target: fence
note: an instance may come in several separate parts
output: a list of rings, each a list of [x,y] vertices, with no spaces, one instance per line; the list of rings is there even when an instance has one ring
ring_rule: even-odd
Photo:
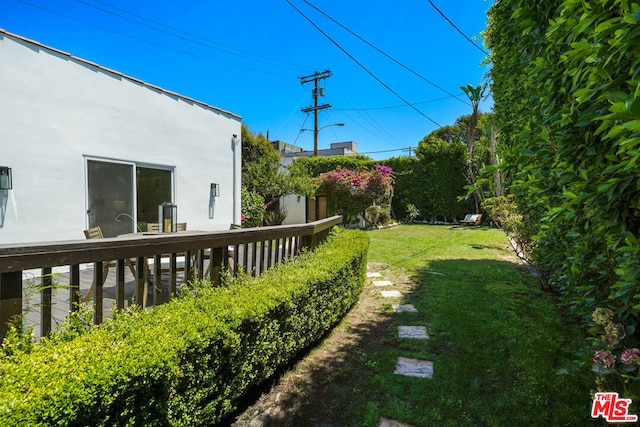
[[[105,309],[104,296],[106,276],[111,268],[116,269],[113,283],[115,306],[119,309],[126,307],[126,284],[133,284],[133,300],[147,306],[147,301],[152,299],[154,305],[164,303],[176,292],[178,285],[194,278],[208,277],[214,285],[219,285],[224,268],[236,274],[241,270],[256,275],[295,256],[304,248],[312,249],[325,240],[331,228],[343,221],[339,215],[329,218],[305,224],[228,230],[224,231],[150,234],[143,233],[122,237],[74,241],[12,245],[0,245],[0,339],[5,336],[11,321],[23,313],[25,286],[36,281],[39,297],[36,323],[38,336],[46,336],[52,329],[53,307],[57,304],[54,300],[54,288],[59,287],[58,279],[63,276],[67,282],[61,286],[68,289],[68,297],[63,302],[63,313],[76,310],[81,299],[93,300],[95,305],[94,324],[102,323]],[[92,283],[83,299],[81,291],[87,276]],[[164,272],[166,285],[162,282]]]

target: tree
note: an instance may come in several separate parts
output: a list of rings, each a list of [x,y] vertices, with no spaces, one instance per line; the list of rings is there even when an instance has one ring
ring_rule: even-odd
[[[486,85],[480,85],[475,87],[469,84],[469,85],[461,87],[471,102],[472,106],[472,113],[470,117],[467,142],[468,158],[468,172],[469,184],[475,187],[477,179],[473,163],[473,151],[479,119],[479,103],[484,97]],[[483,198],[482,193],[479,188],[476,187],[474,194],[476,209],[476,213],[480,213],[480,204]]]
[[[283,196],[291,194],[308,195],[313,194],[313,186],[312,179],[304,176],[291,176],[281,165],[281,155],[262,133],[255,134],[243,123],[242,128],[242,185],[249,192],[258,194],[264,198],[267,208],[276,203]]]

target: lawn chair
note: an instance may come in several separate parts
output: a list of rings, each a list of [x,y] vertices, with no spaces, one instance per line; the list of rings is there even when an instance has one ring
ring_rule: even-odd
[[[482,219],[483,215],[481,214],[467,214],[463,220],[460,220],[460,224],[464,226],[477,226],[481,224]]]

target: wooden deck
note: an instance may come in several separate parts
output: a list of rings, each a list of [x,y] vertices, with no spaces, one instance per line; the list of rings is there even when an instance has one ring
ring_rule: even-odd
[[[33,326],[35,336],[40,337],[41,312],[40,308],[41,300],[40,288],[42,277],[36,277],[32,274],[24,273],[24,288],[23,309],[25,326]],[[62,324],[69,313],[71,297],[70,286],[70,273],[53,273],[52,281],[53,285],[51,310],[52,316],[52,328],[56,329],[58,325]],[[112,311],[116,306],[116,297],[117,289],[115,267],[108,272],[103,288],[103,319],[112,318]],[[155,281],[152,275],[149,279],[148,299],[146,306],[150,307],[159,303],[170,301],[170,273],[165,271],[162,275],[161,287],[162,301],[154,301],[155,292],[153,288]],[[136,288],[136,279],[129,269],[125,269],[125,294],[124,309],[130,306],[135,302]],[[80,270],[80,286],[81,300],[88,292],[93,281],[94,269],[91,267]],[[176,272],[178,289],[184,282],[185,271]],[[92,305],[94,300],[89,299],[85,304]]]
[[[89,298],[96,308],[93,323],[98,324],[111,317],[113,307],[124,308],[141,303],[147,308],[168,301],[184,282],[192,277],[208,278],[214,286],[221,286],[225,268],[235,273],[243,271],[251,275],[258,275],[275,266],[297,256],[300,251],[311,251],[327,238],[333,226],[341,223],[342,217],[337,216],[305,224],[214,231],[210,232],[146,234],[116,238],[91,239],[60,242],[31,243],[16,245],[0,245],[0,338],[5,336],[9,322],[22,314],[26,325],[34,326],[34,336],[45,335],[62,323],[71,311],[78,308],[75,302],[87,295],[95,277],[104,285],[95,287]],[[104,264],[112,265],[103,281]],[[144,289],[147,282],[146,302]]]
[[[253,245],[240,245],[230,250],[228,262],[230,271],[234,273],[234,265],[237,261],[239,267],[250,274],[260,274],[262,269],[280,262],[284,262],[283,255],[289,249],[286,245],[275,248],[270,252],[263,252],[263,261],[259,259]],[[33,326],[35,335],[38,339],[41,335],[39,327],[42,323],[41,296],[42,277],[23,271],[24,294],[23,303],[24,325],[28,327]],[[52,287],[51,302],[52,330],[62,325],[69,314],[69,310],[71,298],[70,273],[52,273]],[[163,270],[161,274],[159,300],[155,302],[156,290],[156,280],[154,274],[154,262],[151,258],[147,260],[148,266],[148,288],[145,308],[149,308],[169,301],[172,297],[171,282],[171,272],[164,270],[168,267],[167,260],[163,261]],[[109,319],[113,317],[113,311],[117,306],[117,281],[116,270],[115,266],[109,269],[102,290],[102,319]],[[92,295],[87,295],[93,282],[94,272],[93,264],[89,264],[80,270],[80,303],[88,305],[93,305]],[[137,280],[130,268],[124,268],[124,309],[142,302],[136,301],[137,287]],[[176,291],[186,282],[184,269],[176,271]],[[206,272],[209,262],[206,258],[202,265]],[[184,267],[184,259],[178,265]]]

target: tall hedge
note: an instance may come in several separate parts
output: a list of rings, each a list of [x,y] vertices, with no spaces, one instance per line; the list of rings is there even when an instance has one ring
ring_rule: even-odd
[[[395,175],[394,191],[392,201],[392,211],[395,218],[401,220],[405,218],[407,214],[406,210],[408,204],[412,204],[419,208],[421,213],[425,213],[427,204],[424,190],[425,182],[425,176],[423,164],[415,157],[395,157],[383,161],[384,164],[391,167]]]
[[[614,337],[620,348],[639,345],[635,330],[640,309],[640,211],[640,42],[640,5],[624,0],[516,0],[506,1],[496,0],[490,11],[490,21],[486,39],[491,51],[493,95],[504,159],[509,172],[509,189],[516,197],[521,210],[537,228],[535,260],[553,287],[562,294],[567,305],[587,323],[593,324],[592,312],[597,308],[610,308],[615,314],[615,320],[626,327],[625,332]]]
[[[451,219],[472,211],[472,204],[466,201],[458,202],[457,197],[466,194],[464,187],[467,183],[464,176],[466,165],[464,145],[443,146],[436,150],[418,150],[418,157],[403,157],[377,161],[361,155],[351,156],[304,157],[296,159],[289,168],[293,174],[315,177],[343,166],[354,171],[363,168],[372,170],[377,163],[391,167],[395,176],[394,190],[392,201],[392,215],[399,220],[405,219],[407,214],[406,209],[408,204],[413,204],[420,210],[422,217],[429,219]]]
[[[423,206],[418,205],[421,211],[435,219],[444,219],[451,220],[455,218],[461,219],[465,214],[474,212],[472,204],[465,200],[459,201],[459,197],[463,196],[467,193],[464,188],[468,183],[466,178],[467,172],[467,157],[466,146],[459,141],[449,143],[442,140],[435,139],[430,141],[422,141],[415,151],[424,172],[424,181],[420,189],[424,194],[424,198],[427,204]]]
[[[150,310],[141,310],[121,316],[70,341],[37,345],[28,353],[14,352],[0,358],[0,426],[21,426],[125,425],[134,426],[207,426],[216,424],[232,411],[238,399],[252,386],[267,378],[304,348],[320,338],[356,302],[365,279],[368,235],[360,231],[341,231],[313,253],[308,253],[285,265],[280,265],[255,278],[251,276],[223,288],[203,288],[188,296]]]

